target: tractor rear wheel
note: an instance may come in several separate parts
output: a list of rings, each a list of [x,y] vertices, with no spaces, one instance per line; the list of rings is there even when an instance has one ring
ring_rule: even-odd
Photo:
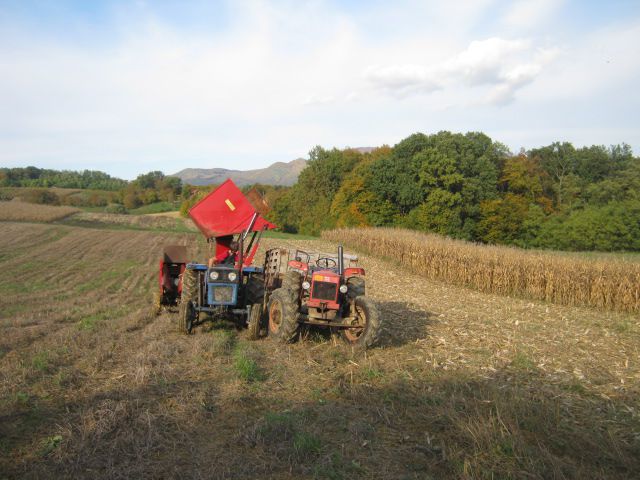
[[[254,303],[251,307],[251,309],[248,321],[248,340],[255,340],[259,339],[262,321],[263,305],[262,303]]]
[[[185,270],[183,274],[182,285],[182,293],[180,303],[180,307],[177,322],[178,332],[186,334],[190,334],[194,323],[198,316],[198,315],[194,308],[193,301],[197,299],[198,295],[198,281],[197,272],[190,270]]]
[[[363,349],[369,348],[378,342],[381,331],[381,324],[378,310],[374,302],[367,297],[359,296],[354,299],[354,303],[355,317],[352,321],[353,328],[346,328],[341,330],[342,338],[349,344],[355,347]]]
[[[282,288],[278,288],[271,294],[268,307],[268,322],[269,335],[285,343],[293,342],[298,331],[298,307],[297,300],[293,298],[293,294],[289,290]]]
[[[299,296],[301,288],[301,277],[300,273],[296,271],[291,270],[284,273],[281,284],[281,288],[289,291],[293,297],[297,300]]]

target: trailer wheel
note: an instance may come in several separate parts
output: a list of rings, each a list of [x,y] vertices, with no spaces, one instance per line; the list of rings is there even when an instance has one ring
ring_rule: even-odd
[[[289,291],[293,297],[297,300],[299,296],[301,288],[301,275],[296,271],[290,270],[285,272],[282,278],[281,284],[281,288]]]
[[[363,349],[369,348],[378,342],[381,331],[381,324],[378,310],[374,302],[367,297],[359,296],[354,299],[356,318],[352,321],[353,328],[346,328],[341,330],[342,338],[349,344],[355,347]]]
[[[179,333],[190,334],[194,323],[197,317],[197,313],[194,308],[193,300],[197,298],[198,285],[197,280],[197,273],[192,270],[185,270],[183,274],[183,283],[179,314],[177,321],[177,325]]]
[[[282,288],[278,288],[271,295],[268,308],[269,330],[269,335],[285,343],[293,341],[298,331],[298,305],[291,292]]]
[[[248,323],[248,340],[255,340],[259,339],[262,321],[263,305],[262,303],[254,303],[251,308]]]
[[[365,295],[365,282],[364,278],[360,277],[349,277],[346,282],[348,288],[347,295],[350,299],[354,299],[357,297]]]

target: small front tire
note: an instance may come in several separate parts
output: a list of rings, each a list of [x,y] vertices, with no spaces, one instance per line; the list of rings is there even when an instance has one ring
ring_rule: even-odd
[[[251,306],[248,323],[248,336],[247,334],[249,340],[255,340],[259,339],[262,321],[263,306],[262,303],[256,303]]]
[[[193,328],[194,323],[197,317],[197,312],[196,312],[192,301],[183,301],[180,306],[179,319],[178,328],[180,333],[186,334],[190,334]]]
[[[182,281],[182,292],[180,302],[180,308],[177,323],[178,330],[180,333],[187,334],[191,333],[194,324],[198,317],[198,313],[195,309],[193,302],[198,296],[198,274],[193,270],[188,269],[184,271]]]
[[[355,317],[352,322],[354,328],[345,328],[341,330],[341,336],[348,344],[361,349],[366,349],[371,347],[378,343],[381,331],[381,325],[380,316],[377,307],[373,301],[367,297],[359,296],[354,299],[354,305]]]

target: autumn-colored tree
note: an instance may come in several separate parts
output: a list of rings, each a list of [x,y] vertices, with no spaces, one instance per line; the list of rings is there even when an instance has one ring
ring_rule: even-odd
[[[512,244],[519,238],[522,226],[527,216],[529,205],[527,200],[524,196],[507,193],[503,198],[485,201],[481,203],[482,218],[478,225],[478,231],[482,240],[489,243],[503,243]]]

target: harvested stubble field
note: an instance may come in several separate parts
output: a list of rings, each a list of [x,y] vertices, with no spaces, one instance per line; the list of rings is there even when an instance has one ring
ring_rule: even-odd
[[[640,314],[640,262],[630,260],[628,256],[591,257],[562,254],[556,252],[528,251],[510,247],[481,245],[409,230],[389,228],[347,228],[323,232],[323,239],[339,241],[373,255],[390,256],[413,271],[429,279],[441,281],[500,295],[511,295],[569,305],[588,306]]]
[[[0,201],[0,221],[21,221],[44,222],[51,222],[61,220],[80,211],[76,208],[63,206],[54,206],[42,205],[24,202],[16,200],[10,201]]]
[[[79,212],[66,220],[66,223],[74,226],[133,229],[144,230],[172,231],[187,232],[195,232],[197,229],[190,220],[174,215],[159,214],[139,215],[113,214],[105,213]]]
[[[378,303],[387,326],[381,347],[358,354],[316,331],[310,331],[302,342],[282,346],[267,339],[251,343],[230,326],[205,324],[188,338],[174,332],[175,313],[149,316],[150,290],[155,281],[158,254],[164,244],[186,243],[194,259],[204,259],[206,248],[197,235],[81,228],[59,225],[0,223],[0,330],[0,478],[466,478],[637,478],[640,471],[639,368],[640,329],[631,315],[506,298],[431,281],[405,271],[390,262],[369,256],[360,259],[368,273],[368,292]],[[300,249],[332,251],[336,245],[321,241],[298,241]],[[269,238],[267,246],[292,243]]]

